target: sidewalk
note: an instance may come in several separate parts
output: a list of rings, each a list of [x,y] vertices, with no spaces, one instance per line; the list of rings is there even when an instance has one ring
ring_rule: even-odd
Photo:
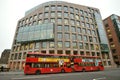
[[[107,67],[109,68],[105,68],[105,70],[120,70],[120,66],[119,68],[111,68]]]
[[[22,71],[11,71],[7,72],[0,72],[0,75],[11,74],[17,74],[15,75],[19,74],[17,75],[21,74],[24,74],[24,72]]]

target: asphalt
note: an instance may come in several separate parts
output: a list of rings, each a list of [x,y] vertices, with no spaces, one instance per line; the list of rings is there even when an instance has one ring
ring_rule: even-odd
[[[21,74],[25,74],[24,73],[23,71],[10,71],[8,72],[0,72],[0,75],[4,74],[2,75],[7,74],[19,74],[17,75]],[[120,70],[120,68],[105,68],[105,70]]]

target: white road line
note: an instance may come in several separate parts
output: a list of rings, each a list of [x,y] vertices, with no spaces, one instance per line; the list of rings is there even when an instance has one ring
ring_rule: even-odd
[[[13,78],[10,80],[16,80],[20,79],[18,80],[27,79],[31,79],[42,78],[51,77],[47,75],[48,76],[33,76],[29,77],[31,76],[25,77],[17,78]]]
[[[105,80],[106,78],[107,77],[103,77],[101,78],[96,78],[92,80]]]

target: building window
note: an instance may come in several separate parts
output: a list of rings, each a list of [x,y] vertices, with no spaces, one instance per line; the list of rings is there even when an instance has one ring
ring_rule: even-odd
[[[57,12],[58,17],[62,17],[62,12]]]
[[[38,24],[42,24],[42,20],[38,20]]]
[[[86,50],[89,50],[89,46],[88,43],[85,43],[84,45]]]
[[[84,22],[81,23],[83,28],[84,26],[85,28],[85,23]]]
[[[58,50],[57,53],[59,54],[63,54],[63,51],[62,50]]]
[[[87,28],[90,28],[90,24],[88,22],[86,25]]]
[[[71,24],[71,25],[75,25],[75,21],[74,20],[70,20]]]
[[[27,53],[25,51],[23,54],[23,59],[26,59]]]
[[[10,60],[13,60],[14,56],[14,54],[11,54],[11,56]]]
[[[62,24],[62,19],[60,17],[58,20],[58,24]]]
[[[46,19],[47,17],[48,19],[49,14],[48,16],[48,12],[47,12],[44,14]]]
[[[74,10],[73,7],[70,7],[70,12],[72,12],[73,14]]]
[[[70,55],[70,53],[71,55],[70,50],[67,50],[65,51],[66,55]]]
[[[85,10],[84,15],[87,16],[88,16],[88,14]]]
[[[84,42],[87,42],[88,40],[86,35],[84,35],[83,38]]]
[[[108,61],[108,65],[110,66],[111,65],[111,61]]]
[[[92,24],[91,23],[91,28],[94,29],[94,25]]]
[[[92,14],[90,13],[87,15],[90,17],[92,17]]]
[[[30,43],[29,48],[29,49],[33,49],[34,43]]]
[[[54,54],[54,50],[49,50],[50,55],[51,54]]]
[[[15,53],[14,61],[15,59],[16,61],[18,53]]]
[[[77,48],[77,42],[73,42],[72,44],[73,48]]]
[[[55,12],[51,12],[51,17],[55,17]]]
[[[58,5],[57,8],[57,10],[60,10],[58,11],[62,10],[62,6],[60,5]]]
[[[116,53],[116,49],[112,49],[112,53]]]
[[[98,44],[95,44],[95,50],[97,50],[98,52],[99,48]]]
[[[66,6],[64,6],[64,11],[68,11],[68,7]]]
[[[34,20],[38,19],[37,18],[37,15],[34,15]]]
[[[70,34],[66,33],[65,36],[65,40],[70,40]]]
[[[77,32],[76,31],[75,27],[71,27],[71,31],[73,32]]]
[[[71,13],[70,16],[71,19],[74,19],[74,14]]]
[[[42,48],[47,48],[47,43],[46,42],[42,42]]]
[[[40,48],[40,44],[41,43],[37,42],[35,44],[35,49],[39,49]]]
[[[115,47],[115,44],[112,44],[110,45],[112,49],[113,48]]]
[[[55,23],[55,19],[53,17],[51,20],[52,23]]]
[[[49,48],[54,48],[55,46],[54,42],[50,42],[49,46],[51,47]]]
[[[75,16],[76,20],[79,20],[79,15],[76,14]]]
[[[111,42],[113,42],[113,39],[111,38],[108,40]]]
[[[86,55],[89,56],[90,56],[90,52],[86,52]]]
[[[91,50],[94,50],[94,45],[92,44],[90,44]]]
[[[95,36],[93,39],[93,42],[97,42],[97,38]]]
[[[65,31],[68,32],[69,30],[69,26],[65,26]]]
[[[42,18],[43,14],[41,12],[39,15],[40,20]]]
[[[91,35],[91,30],[88,29],[87,32],[87,34]]]
[[[44,19],[44,23],[48,23],[50,21],[48,19]]]
[[[93,19],[90,18],[90,23],[93,23]]]
[[[58,42],[58,48],[62,48],[62,44],[63,46],[62,42]]]
[[[74,34],[72,34],[72,40],[76,40],[76,35]]]
[[[81,28],[78,27],[77,30],[78,33],[81,33]]]
[[[97,52],[97,56],[100,56],[100,54],[101,53]]]
[[[89,20],[87,16],[85,19],[86,22],[89,22]]]
[[[46,54],[46,51],[44,50],[42,50],[41,53]]]
[[[79,11],[78,9],[77,9],[75,9],[75,13],[77,13],[78,15]]]
[[[58,39],[62,40],[62,33],[58,33],[57,35]]]
[[[49,6],[45,6],[45,11],[49,11]]]
[[[86,34],[86,29],[83,28],[82,31],[83,34]]]
[[[82,36],[80,35],[78,35],[78,40],[81,41],[82,41]]]
[[[56,8],[53,4],[51,7],[51,11],[52,9],[53,11],[57,9]]]
[[[83,49],[83,43],[80,42],[79,44],[79,48],[82,49]]]
[[[58,25],[57,29],[58,31],[62,31],[62,26],[60,25]]]
[[[84,51],[80,51],[80,55],[84,55]]]
[[[73,54],[76,55],[78,54],[78,51],[73,51]]]
[[[64,19],[64,22],[66,25],[69,24],[68,21],[68,19]]]
[[[92,35],[96,35],[95,31],[93,29],[92,31]]]
[[[65,42],[65,46],[66,48],[70,48],[70,42]]]
[[[95,52],[92,52],[92,56],[95,56]]]
[[[83,10],[80,10],[80,14],[83,14]]]
[[[22,53],[18,53],[19,55],[18,54],[18,59],[21,59]]]
[[[89,42],[93,42],[92,37],[93,36],[89,36]]]
[[[83,21],[84,21],[84,16],[80,16],[80,20]]]
[[[80,26],[80,22],[78,20],[76,23],[77,26]]]
[[[64,17],[68,18],[69,16],[67,12],[65,12],[64,15]]]
[[[29,20],[31,23],[32,19],[32,15]]]

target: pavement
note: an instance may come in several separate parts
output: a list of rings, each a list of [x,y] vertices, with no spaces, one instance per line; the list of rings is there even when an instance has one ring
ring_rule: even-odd
[[[11,71],[7,72],[0,72],[0,75],[9,74],[19,74],[17,75],[21,74],[24,74],[24,72],[22,71]]]

